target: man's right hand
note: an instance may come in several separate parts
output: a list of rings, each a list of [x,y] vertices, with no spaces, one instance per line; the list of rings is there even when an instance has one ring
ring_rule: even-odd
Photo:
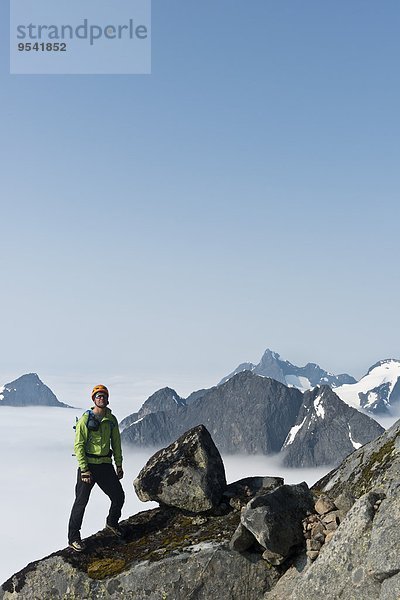
[[[81,472],[81,479],[83,483],[92,484],[92,475],[90,471],[83,471],[85,472]]]

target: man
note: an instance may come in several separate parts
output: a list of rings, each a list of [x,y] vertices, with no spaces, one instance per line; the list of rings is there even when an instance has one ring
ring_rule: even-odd
[[[92,392],[93,407],[84,413],[77,423],[74,448],[78,463],[78,471],[75,492],[75,501],[73,505],[69,522],[68,535],[69,547],[78,552],[84,551],[84,544],[81,540],[80,533],[85,509],[89,499],[91,491],[95,483],[110,497],[111,504],[105,527],[116,535],[121,536],[121,531],[118,524],[125,498],[124,492],[119,480],[123,478],[121,442],[117,420],[108,407],[109,390],[103,385],[96,385]],[[116,465],[116,471],[112,464],[112,454]]]

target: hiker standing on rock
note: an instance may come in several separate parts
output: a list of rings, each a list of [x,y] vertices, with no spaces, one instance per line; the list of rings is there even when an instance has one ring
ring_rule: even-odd
[[[89,500],[91,491],[95,483],[110,497],[111,504],[105,527],[116,535],[121,536],[121,531],[118,524],[124,502],[125,495],[119,480],[123,478],[121,440],[117,420],[108,407],[109,390],[103,385],[96,385],[92,392],[93,407],[85,412],[77,422],[74,448],[78,463],[77,483],[75,489],[75,501],[73,505],[69,522],[68,535],[69,547],[78,552],[84,550],[84,545],[81,540],[80,531],[86,506]],[[116,471],[112,464],[112,456],[114,456]]]

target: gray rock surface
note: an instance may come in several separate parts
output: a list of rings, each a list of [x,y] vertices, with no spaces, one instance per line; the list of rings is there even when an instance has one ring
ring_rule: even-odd
[[[390,482],[400,481],[400,419],[379,437],[355,451],[344,460],[337,469],[330,472],[312,487],[318,491],[328,493],[338,508],[342,508],[341,503],[349,507],[355,499],[377,487],[385,488]]]
[[[244,552],[253,546],[257,541],[253,534],[240,522],[231,540],[229,547],[233,550],[240,552]]]
[[[139,498],[143,501],[153,500],[166,505],[197,513],[212,510],[220,504],[222,495],[226,488],[226,480],[224,466],[220,455],[208,431],[202,424],[187,432],[171,445],[154,454],[140,472],[134,483],[135,490]]]
[[[380,593],[379,600],[391,600],[395,599],[398,600],[400,597],[400,572],[399,574],[394,575],[388,579],[382,582]]]
[[[378,599],[380,592],[380,584],[368,570],[366,563],[370,548],[371,534],[375,511],[374,505],[379,496],[370,491],[355,503],[329,543],[323,547],[316,561],[307,569],[297,575],[297,580],[293,586],[293,573],[290,574],[290,591],[284,587],[286,574],[282,579],[279,586],[264,596],[269,600],[320,600],[321,598],[354,600],[365,599]]]
[[[400,482],[396,482],[385,490],[385,494],[380,491],[380,495],[383,499],[376,511],[370,538],[370,545],[365,563],[365,567],[369,575],[380,582],[384,581],[396,574],[400,572],[400,559],[399,555],[400,547]]]
[[[207,544],[203,543],[184,550],[158,562],[143,561],[132,564],[129,570],[103,580],[92,579],[85,573],[79,572],[61,557],[53,557],[41,562],[34,571],[27,574],[24,584],[18,593],[0,592],[0,599],[9,600],[16,598],[23,600],[92,600],[96,599],[157,600],[169,599],[178,600],[209,600],[216,598],[223,600],[259,600],[261,592],[271,588],[279,576],[276,572],[268,571],[260,555],[250,555],[246,557],[225,547],[221,544]],[[235,574],[227,577],[227,573]]]
[[[228,542],[239,520],[239,514],[233,512],[225,516],[208,517],[203,524],[198,524],[198,518],[191,518],[168,509],[156,509],[136,515],[123,523],[124,539],[122,543],[105,532],[100,532],[86,540],[87,548],[85,553],[75,554],[65,549],[28,566],[5,583],[0,590],[0,600],[18,599],[23,600],[118,600],[122,599],[133,600],[209,600],[217,598],[221,600],[259,600],[261,595],[275,584],[280,576],[275,568],[267,568],[259,553],[241,554],[229,549]]]

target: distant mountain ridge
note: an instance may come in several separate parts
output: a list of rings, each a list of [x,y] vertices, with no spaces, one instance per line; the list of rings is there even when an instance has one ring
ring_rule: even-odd
[[[241,364],[231,373],[222,379],[218,384],[222,384],[234,375],[245,370],[251,371],[255,374],[261,376],[270,377],[290,387],[295,387],[303,391],[313,388],[318,385],[328,385],[334,388],[346,384],[352,384],[356,383],[356,379],[350,375],[346,374],[335,375],[323,369],[318,365],[314,363],[309,363],[303,367],[299,367],[285,360],[282,360],[279,354],[267,348],[257,366],[250,362],[246,362]]]
[[[274,379],[254,374],[249,369],[232,376],[224,383],[202,392],[200,396],[188,403],[170,388],[164,388],[149,398],[140,411],[130,416],[121,423],[123,441],[128,445],[161,447],[169,444],[186,431],[200,424],[204,424],[212,436],[220,452],[225,453],[273,454],[281,453],[285,465],[291,467],[303,467],[336,464],[355,449],[381,434],[384,430],[376,421],[349,406],[338,397],[328,385],[303,393],[294,387],[288,387]],[[157,406],[158,410],[146,412],[151,405]],[[159,403],[162,398],[166,404]]]
[[[321,385],[329,385],[344,402],[360,411],[373,414],[390,415],[392,410],[400,407],[400,360],[390,358],[379,361],[369,368],[368,373],[358,381],[347,373],[336,375],[328,372],[315,363],[309,363],[303,367],[299,367],[281,358],[277,352],[267,349],[257,365],[247,362],[240,364],[235,370],[220,381],[219,386],[237,373],[247,370],[264,377],[270,377],[290,387],[295,387],[301,391],[305,391]],[[201,394],[204,390],[193,394]],[[186,401],[190,402],[191,396]]]
[[[72,408],[67,405],[59,401],[51,389],[42,382],[36,373],[30,373],[23,375],[15,380],[0,387],[0,406],[13,406],[17,407],[36,406],[50,406],[66,408]]]

